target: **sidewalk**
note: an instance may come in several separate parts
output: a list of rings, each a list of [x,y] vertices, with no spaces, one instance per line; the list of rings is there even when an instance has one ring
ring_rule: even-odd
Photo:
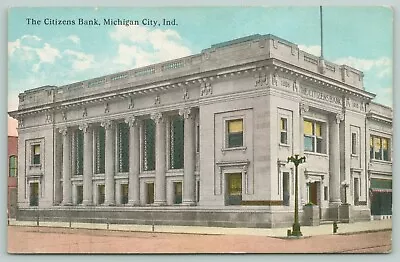
[[[106,230],[123,231],[176,233],[196,234],[227,235],[248,235],[259,236],[282,237],[286,237],[288,227],[284,228],[232,228],[212,227],[190,226],[179,226],[155,225],[153,230],[152,225],[131,225],[115,224],[87,223],[79,223],[71,222],[71,228],[93,229]],[[375,220],[364,222],[348,223],[338,224],[338,229],[337,234],[346,234],[364,232],[388,230],[392,229],[392,219],[386,219],[384,220]],[[324,224],[319,226],[302,226],[301,230],[304,236],[331,235],[332,234],[332,224]],[[40,221],[39,226],[42,227],[49,227],[70,228],[70,222],[44,222]],[[10,219],[9,225],[14,226],[37,226],[36,221],[17,221],[14,219]]]

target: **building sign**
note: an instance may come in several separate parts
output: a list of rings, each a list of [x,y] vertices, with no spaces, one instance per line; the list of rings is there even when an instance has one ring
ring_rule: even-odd
[[[312,98],[331,103],[339,105],[342,105],[342,98],[340,97],[314,90],[307,87],[300,87],[300,93],[304,95]]]

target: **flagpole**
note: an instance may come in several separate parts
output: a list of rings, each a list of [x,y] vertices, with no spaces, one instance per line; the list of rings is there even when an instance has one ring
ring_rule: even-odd
[[[323,56],[324,58],[323,53],[323,25],[322,10],[322,6],[320,6],[320,34],[321,40],[320,38],[321,42],[321,60],[323,60]]]

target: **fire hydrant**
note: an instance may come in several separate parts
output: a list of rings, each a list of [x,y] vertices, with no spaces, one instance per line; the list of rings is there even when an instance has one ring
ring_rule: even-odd
[[[337,223],[335,220],[333,223],[333,233],[337,233],[338,227]]]

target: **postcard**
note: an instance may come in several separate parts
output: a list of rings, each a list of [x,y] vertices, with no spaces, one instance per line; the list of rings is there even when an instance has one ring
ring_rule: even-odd
[[[249,7],[161,7],[9,8],[8,16],[8,252],[13,254],[40,253],[140,254],[257,253],[389,253],[392,248],[393,76],[393,11],[388,7],[346,7],[334,6],[283,7],[253,6]]]

